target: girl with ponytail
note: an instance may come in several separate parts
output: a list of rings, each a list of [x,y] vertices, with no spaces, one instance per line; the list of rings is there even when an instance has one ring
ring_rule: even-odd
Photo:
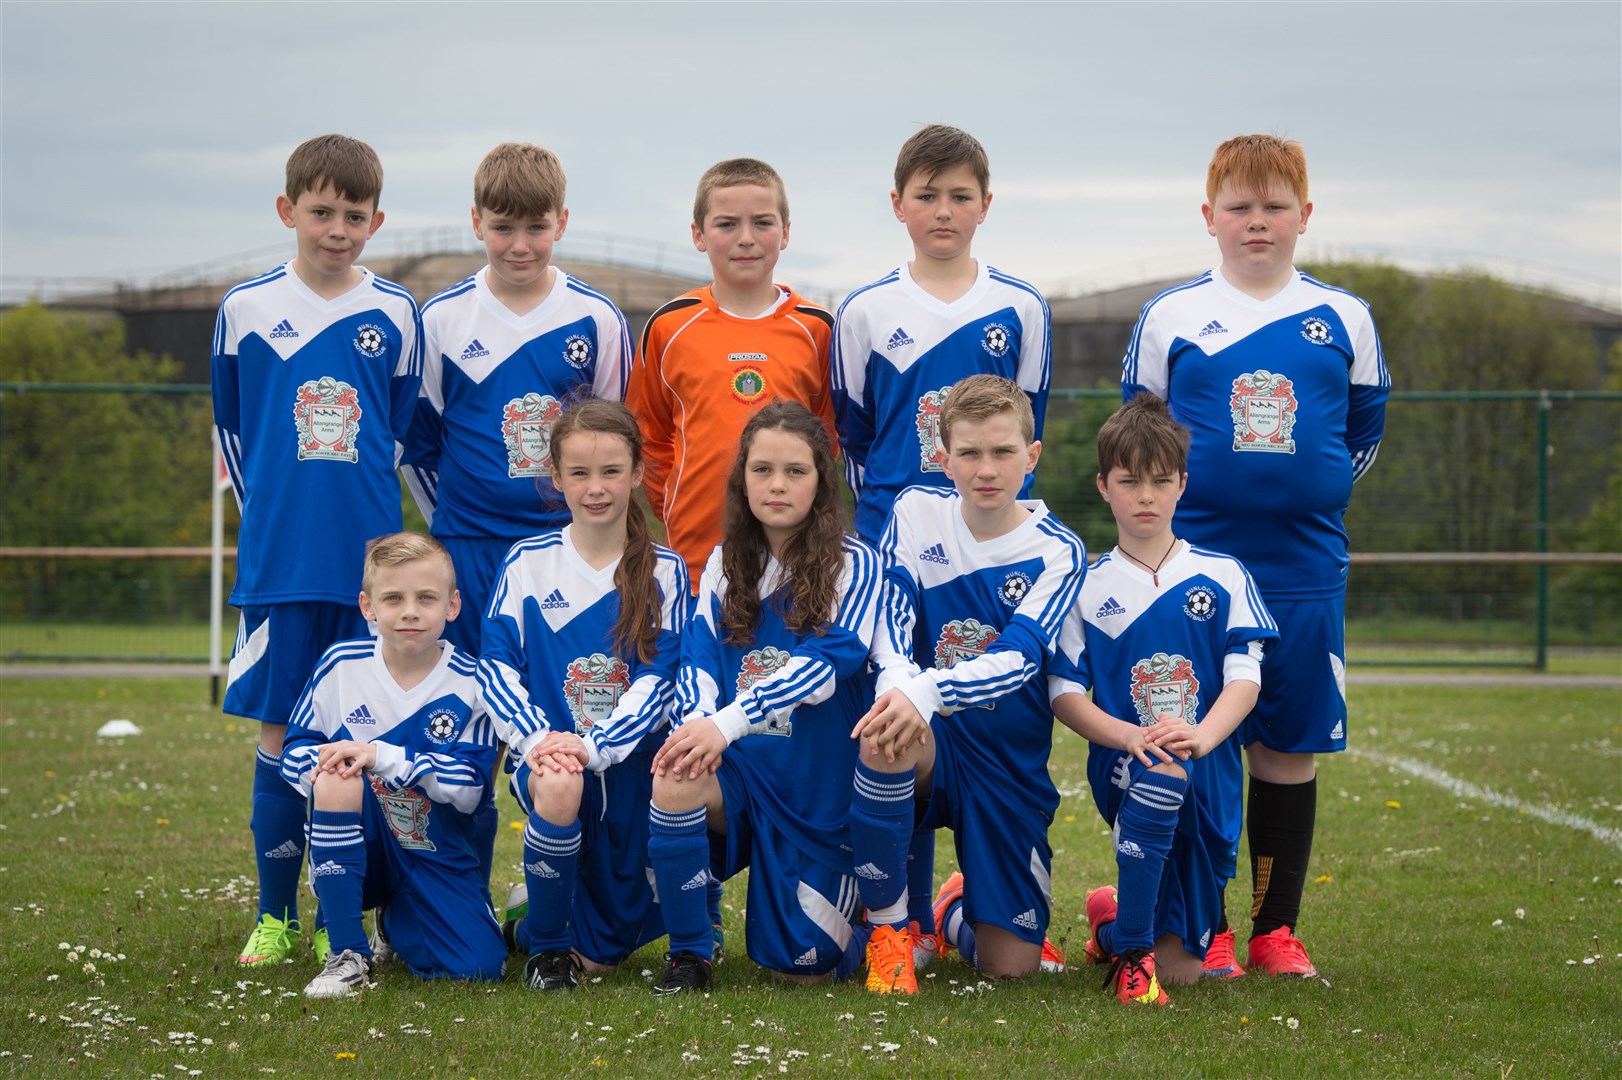
[[[516,766],[511,789],[529,819],[523,836],[527,914],[507,928],[509,943],[528,952],[525,983],[535,990],[573,990],[582,971],[609,970],[645,942],[665,933],[645,867],[652,763],[674,694],[679,637],[687,623],[690,591],[685,564],[674,552],[653,543],[643,509],[633,498],[643,476],[642,437],[633,415],[619,402],[591,399],[570,406],[551,432],[552,479],[569,507],[572,524],[515,544],[503,564],[484,624],[479,681]],[[524,908],[513,899],[508,914]]]

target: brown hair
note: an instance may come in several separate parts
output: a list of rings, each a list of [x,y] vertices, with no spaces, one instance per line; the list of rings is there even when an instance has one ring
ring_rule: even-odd
[[[1304,150],[1298,141],[1286,140],[1275,135],[1254,134],[1237,136],[1222,143],[1216,150],[1208,168],[1207,185],[1207,204],[1214,204],[1219,190],[1225,181],[1231,181],[1238,187],[1263,198],[1275,183],[1282,182],[1289,187],[1303,206],[1308,200],[1308,178]]]
[[[702,231],[712,195],[717,188],[756,185],[769,188],[776,193],[779,213],[785,225],[789,220],[789,207],[782,178],[769,164],[753,158],[738,158],[722,161],[712,166],[701,176],[694,201],[693,222]]]
[[[375,538],[367,543],[363,564],[362,589],[370,594],[375,571],[425,559],[442,559],[450,581],[450,588],[454,592],[456,585],[454,564],[448,552],[440,542],[429,535],[410,531],[403,531]]]
[[[324,182],[335,188],[339,197],[354,203],[372,202],[374,213],[381,194],[383,172],[379,157],[368,144],[343,135],[329,134],[307,140],[295,149],[286,162],[286,196],[294,204],[304,192],[318,189]]]
[[[727,482],[723,527],[722,566],[727,585],[721,613],[727,642],[743,647],[752,644],[761,606],[759,583],[768,563],[770,549],[763,527],[750,509],[746,486],[747,459],[756,435],[764,430],[780,430],[802,439],[810,449],[818,480],[812,507],[799,531],[784,544],[781,561],[788,590],[777,608],[790,632],[824,635],[835,614],[844,559],[845,513],[830,438],[821,420],[801,403],[778,399],[766,405],[748,421],[740,438],[738,453]]]
[[[961,165],[968,166],[980,186],[982,197],[989,191],[989,164],[986,152],[981,143],[971,135],[955,127],[933,124],[920,129],[904,143],[899,153],[895,168],[895,192],[903,195],[906,183],[920,172],[927,184],[941,171]]]
[[[1173,418],[1166,401],[1148,392],[1140,392],[1108,418],[1099,428],[1097,440],[1099,477],[1107,481],[1114,469],[1122,468],[1137,476],[1151,475],[1162,470],[1178,474],[1185,474],[1191,438],[1190,431]]]
[[[1034,414],[1027,394],[1015,383],[1003,377],[982,373],[967,377],[951,387],[942,404],[939,420],[940,438],[943,446],[950,446],[950,427],[959,420],[984,421],[1004,412],[1013,412],[1027,444],[1034,440]]]
[[[614,575],[614,585],[620,604],[614,628],[613,649],[622,660],[645,663],[652,659],[661,622],[661,603],[655,576],[657,556],[643,507],[634,501],[627,509],[625,548]],[[643,465],[643,443],[641,431],[629,409],[622,402],[587,397],[570,405],[552,427],[550,440],[553,481],[561,479],[561,456],[564,443],[570,436],[581,432],[620,436],[629,446],[633,470]]]
[[[474,179],[474,205],[479,209],[510,217],[538,218],[561,212],[565,204],[566,178],[559,159],[550,151],[529,143],[504,142],[490,151],[477,167]]]

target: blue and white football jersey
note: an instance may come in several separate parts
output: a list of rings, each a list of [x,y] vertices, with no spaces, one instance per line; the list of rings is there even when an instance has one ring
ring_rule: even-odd
[[[835,420],[844,454],[847,480],[857,496],[855,531],[868,542],[877,544],[898,495],[907,486],[952,487],[943,470],[944,448],[940,441],[939,411],[948,389],[963,378],[983,372],[1015,380],[1030,396],[1037,438],[1041,437],[1051,374],[1051,340],[1049,307],[1035,287],[980,262],[977,281],[964,296],[947,305],[916,285],[905,265],[848,296],[837,313],[831,364]],[[1028,478],[1022,493],[1031,492]]]
[[[836,611],[825,633],[791,633],[774,603],[784,590],[782,566],[771,558],[757,585],[763,602],[750,645],[726,642],[720,619],[727,588],[720,547],[713,551],[702,574],[695,614],[683,639],[676,719],[711,715],[730,742],[724,758],[749,775],[754,799],[772,808],[772,825],[804,855],[835,871],[851,873],[848,830],[851,787],[860,745],[850,736],[853,726],[872,704],[874,693],[867,660],[874,631],[881,575],[878,555],[863,542],[847,536]]]
[[[282,776],[307,796],[312,790],[320,746],[346,740],[376,744],[378,759],[366,777],[396,839],[404,850],[457,871],[474,871],[480,866],[474,814],[486,797],[486,785],[500,749],[476,682],[474,659],[442,641],[438,664],[424,680],[409,690],[402,689],[387,670],[379,638],[338,642],[325,652],[288,721],[281,762]]]
[[[1369,309],[1359,298],[1298,273],[1284,289],[1266,301],[1252,299],[1212,271],[1154,297],[1144,308],[1123,362],[1123,399],[1145,390],[1167,401],[1175,418],[1192,431],[1187,490],[1177,509],[1178,531],[1193,542],[1241,557],[1268,597],[1278,600],[1331,598],[1344,592],[1349,553],[1343,521],[1354,480],[1373,463],[1382,435],[1390,381]]]
[[[1043,675],[1053,655],[1062,620],[1074,606],[1087,571],[1084,545],[1040,501],[1019,503],[1033,512],[1011,532],[983,543],[975,540],[963,518],[957,492],[918,487],[903,491],[881,545],[885,582],[872,657],[879,666],[877,693],[899,686],[924,717],[950,724],[964,735],[961,744],[981,773],[1014,791],[1032,808],[1051,818],[1059,799],[1047,771],[1053,720]]]
[[[630,755],[647,737],[665,726],[674,691],[681,637],[689,618],[690,592],[684,561],[675,553],[658,545],[655,574],[661,605],[655,656],[647,663],[622,658],[614,652],[613,633],[620,606],[613,579],[619,561],[596,571],[579,555],[570,539],[573,525],[516,543],[503,563],[484,623],[479,679],[500,736],[519,760],[551,731],[573,731],[587,744],[591,770],[601,772]]]
[[[1077,606],[1066,616],[1049,682],[1049,700],[1067,692],[1092,692],[1094,704],[1115,719],[1148,726],[1165,713],[1199,724],[1230,680],[1260,681],[1264,650],[1280,637],[1251,577],[1237,560],[1185,544],[1153,575],[1135,566],[1116,549],[1100,558],[1090,569]],[[1229,737],[1202,759],[1188,762],[1194,798],[1185,801],[1178,831],[1199,836],[1214,862],[1231,876],[1243,811],[1243,768],[1239,738]],[[1126,787],[1127,754],[1095,745],[1089,748],[1088,777],[1102,812],[1108,786]]]
[[[222,302],[213,339],[211,369],[215,425],[241,511],[236,581],[229,601],[236,606],[320,600],[352,604],[359,593],[365,542],[402,528],[396,454],[411,422],[421,378],[421,323],[410,293],[366,271],[360,285],[332,301],[317,296],[286,264],[231,289]]]
[[[516,539],[568,524],[570,513],[550,480],[550,430],[570,398],[585,395],[622,401],[632,353],[628,325],[610,299],[559,270],[551,292],[540,306],[517,316],[489,291],[487,267],[427,302],[423,309],[424,371],[418,414],[404,453],[407,482],[436,537]]]

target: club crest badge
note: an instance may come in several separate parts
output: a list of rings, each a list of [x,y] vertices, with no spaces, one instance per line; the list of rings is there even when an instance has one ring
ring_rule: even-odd
[[[943,626],[935,648],[935,659],[937,668],[948,668],[963,660],[981,656],[997,639],[1000,633],[997,629],[972,619],[950,621]]]
[[[744,691],[783,668],[791,659],[790,652],[771,646],[767,646],[749,652],[743,656],[736,682],[737,691]],[[780,719],[770,718],[750,725],[748,733],[784,736],[792,735],[792,720],[785,717]]]
[[[1185,592],[1185,613],[1191,619],[1198,622],[1208,621],[1216,612],[1216,594],[1209,586],[1196,585]]]
[[[947,386],[927,392],[918,399],[918,409],[915,420],[920,452],[919,469],[926,473],[942,473],[947,453],[940,437],[940,416],[942,405],[951,386]]]
[[[1329,324],[1320,317],[1312,316],[1303,320],[1301,334],[1304,339],[1315,345],[1328,345],[1333,343],[1334,338]]]
[[[1034,583],[1031,577],[1023,571],[1014,570],[1009,573],[998,590],[999,599],[1006,605],[1010,607],[1017,607],[1024,599]]]
[[[729,376],[731,396],[738,402],[748,405],[753,405],[763,400],[766,395],[766,381],[763,369],[755,364],[747,364],[733,370]]]
[[[983,328],[984,334],[982,346],[987,353],[993,357],[1000,358],[1008,353],[1011,340],[1011,334],[1007,327],[999,323],[990,323]]]
[[[392,833],[402,848],[432,852],[437,849],[428,836],[428,829],[432,808],[431,800],[413,788],[393,790],[380,778],[369,771],[365,774]]]
[[[570,335],[566,341],[563,351],[563,357],[566,363],[576,369],[583,369],[589,365],[593,359],[595,350],[591,338],[580,334]]]
[[[358,460],[357,442],[359,422],[363,411],[359,405],[357,391],[348,384],[330,377],[323,377],[303,384],[296,392],[294,415],[298,444],[298,460],[328,460],[354,462]]]
[[[1296,418],[1297,401],[1292,383],[1287,377],[1263,370],[1242,375],[1234,380],[1230,406],[1230,413],[1234,428],[1233,450],[1238,451],[1251,451],[1295,453],[1295,444],[1292,434]]]
[[[443,745],[450,743],[457,737],[462,718],[457,712],[447,708],[440,708],[430,713],[427,719],[426,732],[428,738],[436,744]]]
[[[1190,660],[1178,654],[1155,653],[1152,657],[1135,663],[1131,672],[1131,693],[1141,726],[1152,726],[1161,715],[1170,715],[1197,724],[1199,683]]]
[[[593,727],[607,719],[630,686],[630,669],[623,660],[597,653],[574,660],[567,666],[563,692],[575,724],[575,734],[583,736]]]
[[[377,358],[383,354],[388,343],[387,333],[380,326],[368,323],[359,327],[353,342],[355,349],[362,355],[368,358]]]
[[[502,436],[508,456],[509,478],[546,476],[550,471],[550,438],[552,426],[563,412],[562,403],[554,396],[531,392],[522,398],[509,401],[503,409]]]

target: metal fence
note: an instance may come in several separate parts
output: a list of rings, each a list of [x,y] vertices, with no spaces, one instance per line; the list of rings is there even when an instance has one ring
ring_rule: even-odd
[[[1551,650],[1622,650],[1622,446],[1622,392],[1393,393],[1381,458],[1357,487],[1347,523],[1355,554],[1347,601],[1350,662],[1544,665]],[[209,654],[210,405],[206,386],[0,383],[0,660],[203,661]],[[1096,428],[1120,401],[1114,390],[1055,390],[1051,402],[1037,492],[1097,553],[1114,543],[1114,522],[1093,487]],[[227,494],[226,546],[233,550],[237,511]],[[226,612],[225,635],[232,633],[236,613]]]

